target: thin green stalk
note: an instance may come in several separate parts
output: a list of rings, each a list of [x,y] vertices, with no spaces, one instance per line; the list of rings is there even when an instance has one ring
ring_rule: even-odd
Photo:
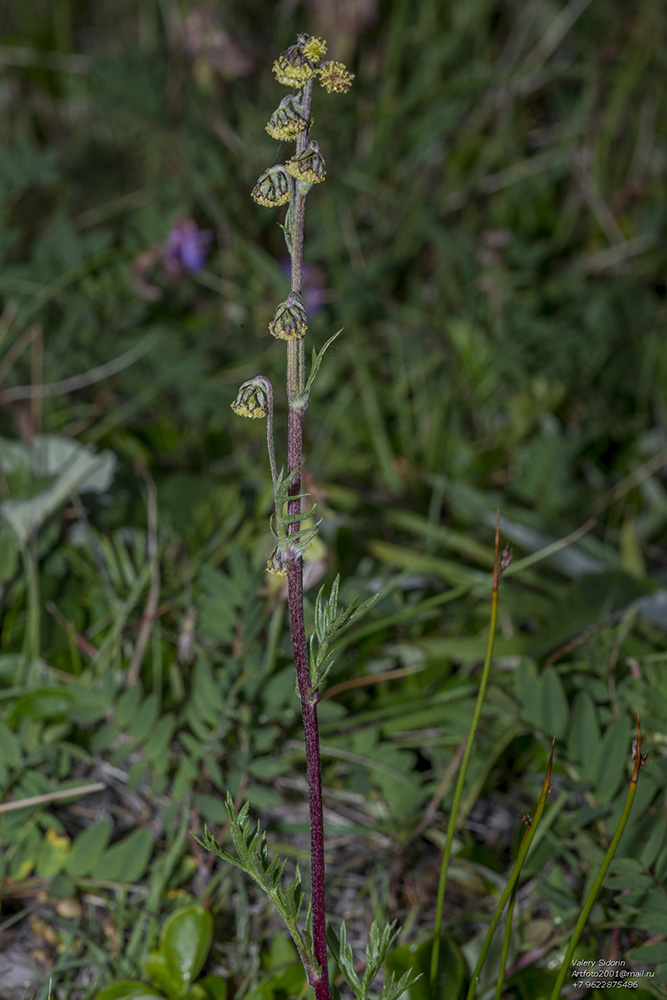
[[[642,759],[641,748],[641,731],[639,713],[637,713],[637,737],[633,744],[633,752],[634,767],[624,807],[615,832],[597,875],[577,921],[552,993],[551,1000],[556,1000],[559,996],[575,950],[611,862],[618,847],[630,814],[636,792],[640,767],[644,764],[646,758]]]
[[[445,845],[443,853],[437,897],[430,971],[430,983],[433,990],[437,979],[437,974],[446,882],[457,819],[468,767],[481,714],[482,706],[488,682],[496,632],[499,581],[506,565],[501,565],[499,558],[499,512],[496,524],[494,555],[494,566],[489,636],[478,694],[455,789],[453,802],[448,824]],[[504,553],[504,561],[509,565],[510,554],[506,558]]]
[[[524,836],[510,877],[497,905],[496,909],[477,961],[472,977],[466,1000],[473,1000],[480,977],[480,974],[487,956],[490,945],[508,899],[514,890],[543,813],[549,791],[555,740],[553,740],[546,773],[539,801],[530,827]]]
[[[498,976],[494,1000],[501,1000],[503,986],[511,937],[512,923],[513,914],[516,898],[516,885],[512,892],[509,902],[507,911],[501,956]]]

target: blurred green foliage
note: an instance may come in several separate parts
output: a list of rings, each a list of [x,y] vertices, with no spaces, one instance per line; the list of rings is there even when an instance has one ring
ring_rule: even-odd
[[[428,930],[455,762],[468,725],[485,644],[496,506],[516,561],[501,583],[498,654],[464,800],[446,919],[454,954],[473,967],[496,891],[522,836],[517,814],[534,802],[552,735],[557,735],[553,796],[526,867],[531,888],[519,907],[507,995],[542,992],[623,805],[634,711],[639,710],[650,755],[612,874],[592,913],[585,949],[657,971],[645,995],[664,995],[665,797],[666,523],[665,159],[667,12],[658,0],[640,5],[452,0],[215,4],[6,0],[0,11],[0,712],[0,792],[7,803],[38,796],[41,801],[0,813],[3,913],[27,923],[23,900],[46,900],[58,939],[33,971],[34,996],[86,997],[113,979],[137,979],[158,939],[158,918],[186,890],[206,897],[219,920],[210,969],[224,972],[239,997],[295,995],[294,959],[259,947],[272,936],[234,872],[213,872],[187,831],[225,822],[224,791],[250,799],[296,859],[304,852],[303,759],[282,595],[265,581],[271,484],[261,429],[236,420],[229,407],[240,383],[262,371],[276,385],[278,440],[285,415],[282,350],[266,327],[287,286],[286,255],[276,216],[253,205],[248,191],[278,152],[263,127],[282,94],[268,70],[299,29],[323,35],[357,75],[349,95],[322,99],[315,112],[329,179],[309,200],[305,230],[312,341],[318,348],[343,325],[324,362],[306,419],[307,485],[325,518],[310,564],[311,579],[342,577],[341,600],[381,595],[362,623],[347,634],[322,707],[323,754],[329,811],[332,916],[367,929],[367,910],[389,906],[415,942]],[[163,251],[175,223],[186,217],[213,235],[207,263],[194,273],[169,274]],[[72,455],[105,458],[112,480],[86,491],[84,475],[66,490]],[[73,446],[61,469],[26,460],[36,438],[45,449]],[[74,899],[81,909],[74,927],[56,908]],[[53,793],[94,784],[104,789],[54,800]],[[586,533],[558,545],[592,518]]]

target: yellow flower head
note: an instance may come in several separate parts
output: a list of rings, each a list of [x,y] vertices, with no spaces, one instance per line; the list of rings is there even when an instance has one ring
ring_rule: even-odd
[[[311,63],[316,65],[320,63],[327,51],[327,44],[325,40],[318,37],[309,37],[305,35],[298,37],[306,39],[303,44],[303,52],[307,60]]]
[[[298,340],[305,336],[307,329],[307,314],[301,296],[295,292],[291,292],[286,301],[279,304],[269,325],[269,332],[278,339],[287,340]]]
[[[277,207],[287,203],[290,196],[290,181],[284,166],[279,165],[270,168],[261,175],[251,193],[252,198],[259,204],[266,207]]]
[[[355,74],[350,73],[342,62],[331,61],[324,63],[319,72],[319,81],[321,85],[328,92],[345,93],[349,90]]]
[[[306,81],[316,76],[318,68],[327,50],[326,42],[320,38],[303,33],[297,36],[297,43],[285,50],[273,64],[273,71],[277,81],[289,87],[298,88],[302,87]]]
[[[273,550],[267,562],[266,567],[268,572],[281,577],[285,577],[288,573],[278,546],[276,546]]]
[[[246,382],[239,388],[236,399],[230,406],[237,415],[254,419],[265,418],[268,412],[269,404],[266,381],[262,376]]]
[[[278,82],[286,86],[298,89],[303,86],[306,81],[316,76],[316,71],[307,60],[301,48],[297,46],[292,46],[282,53],[273,65],[273,72]]]
[[[326,176],[325,161],[319,151],[318,143],[313,140],[304,150],[293,157],[285,164],[285,170],[298,180],[313,184],[323,182]]]
[[[296,104],[296,98],[291,93],[281,100],[279,107],[274,112],[266,126],[266,131],[274,138],[280,141],[294,141],[299,133],[308,127],[308,122],[300,113]]]

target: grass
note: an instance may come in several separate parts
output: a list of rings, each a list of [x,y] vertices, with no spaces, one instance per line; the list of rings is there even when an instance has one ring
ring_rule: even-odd
[[[516,558],[502,581],[495,655],[454,844],[443,924],[472,969],[523,833],[517,815],[534,807],[554,735],[553,792],[522,874],[507,962],[507,997],[551,995],[558,961],[622,812],[635,711],[650,753],[624,837],[579,944],[581,958],[619,958],[655,973],[636,993],[664,996],[665,768],[665,398],[663,191],[665,13],[656,0],[631,13],[619,2],[526,6],[392,1],[329,39],[357,74],[354,90],[317,124],[321,148],[337,150],[328,182],[309,207],[307,244],[315,346],[345,327],[325,358],[307,417],[307,485],[325,518],[311,561],[310,615],[319,579],[344,579],[343,600],[382,594],[363,622],[349,633],[322,705],[330,897],[355,946],[386,909],[406,926],[401,942],[422,944],[433,925],[439,859],[486,645],[496,507]],[[15,967],[33,963],[28,995],[85,998],[116,976],[138,977],[164,916],[191,895],[207,899],[217,919],[211,962],[240,997],[262,985],[279,997],[277,935],[239,877],[215,869],[182,830],[226,823],[223,790],[250,802],[281,847],[300,859],[306,842],[302,755],[282,596],[261,570],[271,545],[262,528],[272,505],[261,428],[236,426],[229,406],[240,382],[283,365],[265,327],[288,281],[279,264],[282,234],[248,193],[276,149],[262,134],[265,110],[279,99],[265,67],[300,27],[318,32],[319,3],[280,17],[262,1],[219,14],[231,44],[223,60],[182,35],[189,11],[174,3],[83,7],[67,1],[47,16],[39,4],[8,1],[0,15],[0,132],[0,372],[0,602],[0,789],[8,802],[98,782],[105,791],[0,813],[2,925]],[[116,457],[108,484],[83,481],[47,512],[31,545],[21,552],[6,524],[7,500],[29,501],[63,482],[28,460],[34,434],[59,435]],[[146,298],[139,259],[185,214],[215,236],[205,270],[170,282],[154,262],[144,273],[161,297]],[[58,913],[77,903],[76,932]],[[56,938],[45,938],[39,916],[54,925]]]

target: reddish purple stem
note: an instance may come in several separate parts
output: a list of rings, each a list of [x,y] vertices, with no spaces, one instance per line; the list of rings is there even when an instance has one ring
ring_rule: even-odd
[[[308,974],[309,982],[315,991],[316,1000],[331,1000],[327,964],[324,836],[321,766],[317,711],[319,692],[310,693],[311,685],[308,649],[304,624],[302,559],[293,554],[287,561],[288,596],[292,645],[303,718],[308,782],[311,838],[311,899],[314,954],[321,968],[319,974]],[[290,224],[292,234],[291,249],[292,291],[302,293],[305,196],[298,192],[298,185],[294,182]],[[289,492],[294,495],[301,493],[302,447],[303,439],[303,408],[290,405],[288,419],[288,473],[297,470]],[[303,339],[287,343],[287,390],[290,403],[294,395],[303,391],[305,378],[304,367],[305,355]],[[309,121],[312,81],[308,81],[302,91],[302,115]],[[307,143],[307,128],[297,137],[296,152],[302,151]],[[289,514],[301,513],[301,500],[296,498],[288,503]],[[300,522],[293,522],[288,529],[290,535],[300,530]]]

